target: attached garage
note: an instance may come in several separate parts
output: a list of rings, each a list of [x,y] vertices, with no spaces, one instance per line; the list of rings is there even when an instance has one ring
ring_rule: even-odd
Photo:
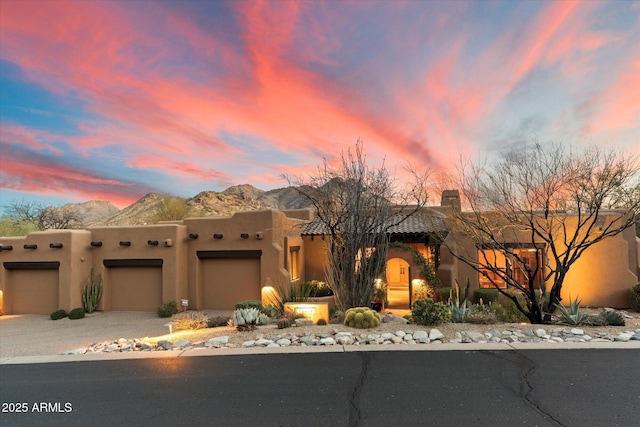
[[[6,295],[3,296],[5,300],[11,307],[11,314],[50,314],[59,309],[59,262],[5,262],[4,267],[8,270]]]
[[[201,285],[202,305],[203,309],[222,310],[233,310],[237,302],[244,300],[261,300],[261,264],[260,259],[261,251],[199,251],[198,256],[200,260],[200,276],[199,281]]]
[[[110,311],[155,311],[162,303],[162,260],[105,260],[104,265],[109,268],[109,287]]]

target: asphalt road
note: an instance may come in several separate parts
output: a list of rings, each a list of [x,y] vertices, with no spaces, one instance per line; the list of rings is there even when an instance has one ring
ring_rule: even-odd
[[[501,426],[638,426],[640,418],[640,349],[582,349],[576,350],[368,352],[250,355],[123,360],[0,366],[0,426],[106,425],[167,426],[192,425],[233,426]]]

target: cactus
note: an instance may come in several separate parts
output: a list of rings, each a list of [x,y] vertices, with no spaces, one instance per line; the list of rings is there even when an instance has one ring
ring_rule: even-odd
[[[277,325],[278,329],[283,329],[291,327],[291,323],[289,319],[285,317],[282,318],[278,320]]]
[[[375,311],[367,307],[357,307],[348,309],[345,313],[345,317],[344,324],[348,326],[363,329],[377,327],[380,323],[381,319],[379,314]]]
[[[327,321],[323,318],[319,318],[321,319],[318,319],[317,323],[315,323],[319,326],[322,326],[327,325]]]
[[[260,313],[257,320],[257,324],[262,326],[263,325],[267,325],[269,322],[269,318],[266,314],[262,313]]]
[[[233,323],[239,331],[244,331],[256,329],[255,328],[256,325],[260,324],[260,310],[253,308],[241,308],[234,311],[233,319]],[[267,322],[268,324],[268,317]]]
[[[97,306],[101,298],[103,285],[102,282],[102,277],[99,273],[96,281],[94,277],[94,272],[93,267],[85,285],[83,289],[83,293],[82,298],[84,307],[87,313],[92,313]]]

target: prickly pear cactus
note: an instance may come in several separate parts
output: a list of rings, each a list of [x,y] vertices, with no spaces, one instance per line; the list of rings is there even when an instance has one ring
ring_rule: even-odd
[[[345,317],[344,324],[351,327],[362,329],[366,329],[376,327],[380,324],[381,319],[379,314],[375,311],[367,307],[355,307],[348,309],[345,313]]]

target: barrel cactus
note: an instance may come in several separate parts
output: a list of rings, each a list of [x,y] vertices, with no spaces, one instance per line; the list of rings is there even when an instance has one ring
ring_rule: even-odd
[[[285,317],[283,317],[277,321],[277,325],[278,329],[283,329],[291,327],[291,323],[289,319]]]
[[[366,307],[356,307],[348,309],[345,313],[345,317],[344,324],[348,326],[363,329],[375,327],[379,325],[381,320],[380,316],[376,311]]]

